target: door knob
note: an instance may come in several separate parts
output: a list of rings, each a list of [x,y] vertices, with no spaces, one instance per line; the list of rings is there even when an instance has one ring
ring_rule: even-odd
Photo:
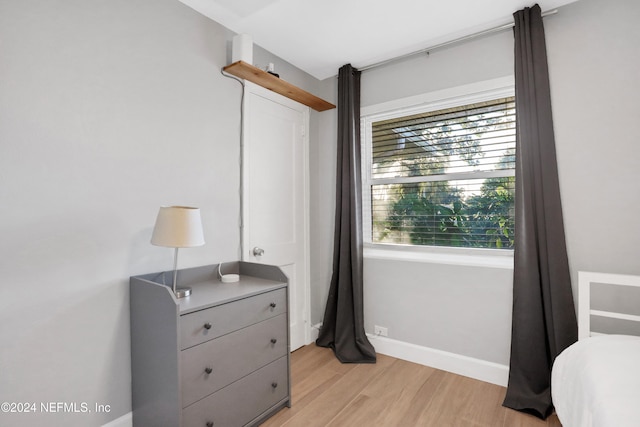
[[[258,247],[254,247],[253,250],[253,255],[256,256],[262,256],[264,254],[264,250],[263,249]]]

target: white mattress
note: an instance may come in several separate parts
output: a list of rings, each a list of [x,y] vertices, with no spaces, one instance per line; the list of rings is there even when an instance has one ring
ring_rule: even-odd
[[[564,427],[640,427],[640,337],[620,335],[608,335],[583,339],[569,347],[557,357],[552,370],[552,396],[558,417]]]

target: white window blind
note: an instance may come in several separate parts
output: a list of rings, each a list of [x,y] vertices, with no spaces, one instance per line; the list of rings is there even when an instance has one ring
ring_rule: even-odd
[[[369,137],[370,150],[368,174],[363,181],[370,199],[368,217],[371,222],[371,241],[375,243],[393,243],[419,245],[494,248],[511,248],[514,241],[515,127],[515,104],[513,96],[433,111],[427,111],[370,122]]]

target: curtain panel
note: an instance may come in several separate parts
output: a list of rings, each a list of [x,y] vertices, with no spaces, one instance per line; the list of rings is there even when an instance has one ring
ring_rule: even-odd
[[[363,248],[360,147],[360,72],[348,64],[339,69],[338,98],[338,122],[336,200],[333,266],[333,272],[322,326],[316,344],[319,346],[332,348],[337,358],[344,363],[376,363],[376,354],[365,333],[363,315]]]
[[[515,216],[516,220],[514,258],[513,303],[513,317],[509,381],[504,406],[545,418],[553,411],[550,388],[550,379],[552,364],[559,353],[577,340],[577,326],[568,265],[555,149],[546,48],[540,6],[536,6],[515,12],[515,72],[517,131]]]

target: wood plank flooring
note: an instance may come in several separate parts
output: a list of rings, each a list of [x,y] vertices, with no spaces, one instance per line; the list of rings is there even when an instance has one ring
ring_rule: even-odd
[[[292,407],[283,409],[261,425],[266,427],[285,426],[289,427],[360,426],[424,426],[443,427],[447,426],[476,427],[540,427],[545,426],[562,427],[555,414],[545,421],[501,407],[506,388],[379,354],[377,364],[341,364],[330,349],[321,348],[311,344],[292,353],[291,359],[292,389]]]

